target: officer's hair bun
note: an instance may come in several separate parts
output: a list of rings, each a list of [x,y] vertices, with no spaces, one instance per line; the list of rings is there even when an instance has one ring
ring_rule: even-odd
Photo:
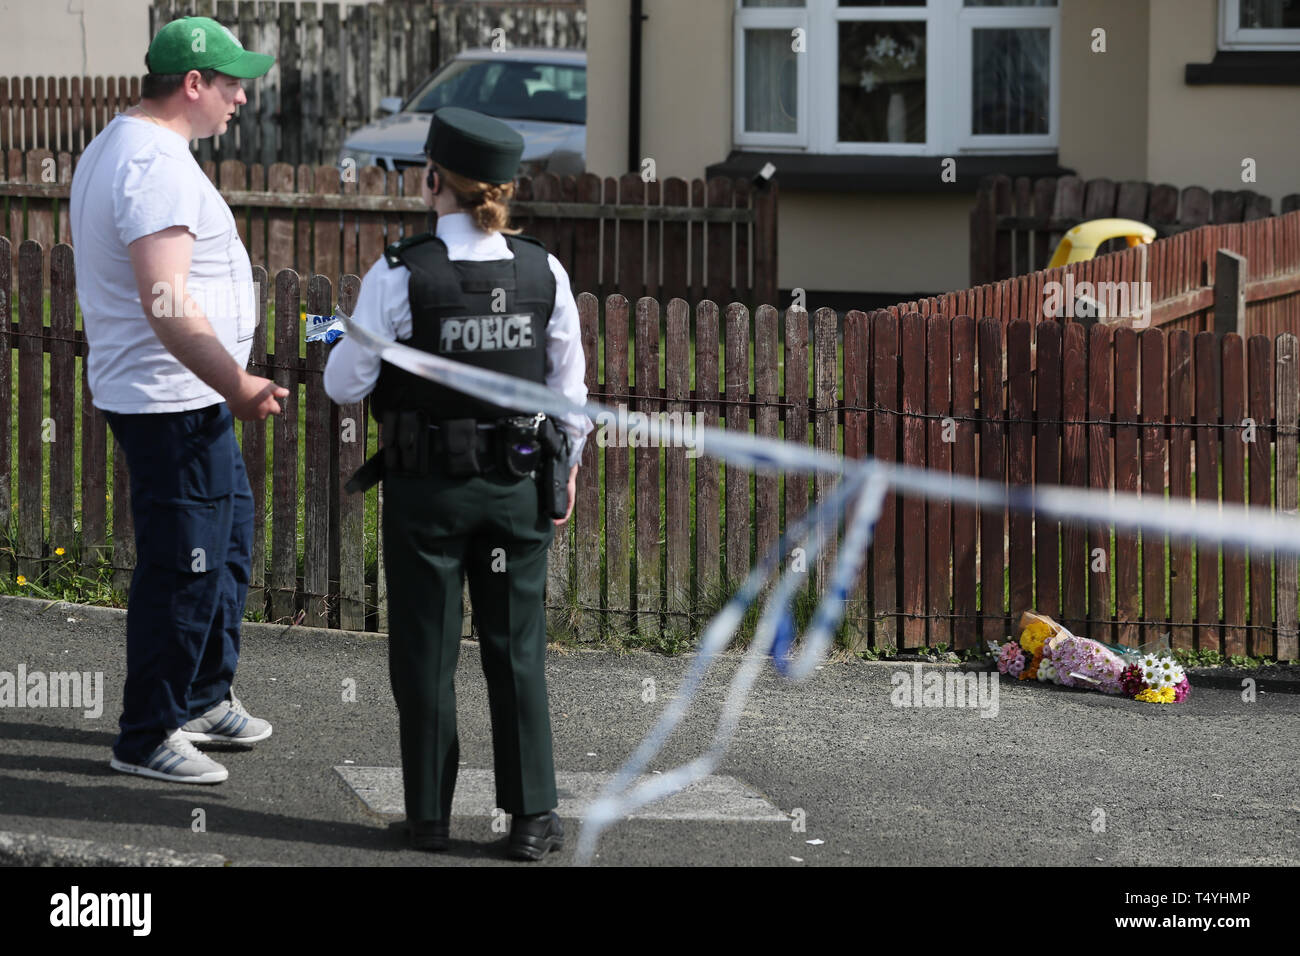
[[[521,233],[521,229],[509,228],[510,214],[509,203],[515,192],[515,183],[495,184],[479,182],[437,166],[437,170],[442,180],[451,190],[459,205],[472,216],[479,229],[489,232],[501,232],[512,235]]]

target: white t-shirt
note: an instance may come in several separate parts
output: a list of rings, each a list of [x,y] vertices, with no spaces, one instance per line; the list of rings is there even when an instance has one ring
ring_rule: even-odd
[[[144,316],[127,246],[137,239],[177,225],[185,226],[196,238],[185,291],[205,313],[221,343],[240,367],[247,366],[258,309],[250,262],[229,207],[195,161],[183,136],[145,119],[119,114],[89,145],[79,161],[72,181],[70,211],[78,295],[89,349],[87,375],[95,407],[122,414],[176,412],[208,407],[224,399],[165,349]],[[163,297],[159,305],[170,310],[168,290],[156,289]]]

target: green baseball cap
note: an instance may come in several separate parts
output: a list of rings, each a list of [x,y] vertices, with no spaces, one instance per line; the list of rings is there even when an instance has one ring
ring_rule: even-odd
[[[159,30],[150,45],[146,58],[146,65],[150,72],[157,74],[182,74],[192,70],[212,69],[236,78],[255,78],[265,75],[274,63],[274,56],[247,51],[233,32],[214,20],[206,17],[183,17],[168,23]]]

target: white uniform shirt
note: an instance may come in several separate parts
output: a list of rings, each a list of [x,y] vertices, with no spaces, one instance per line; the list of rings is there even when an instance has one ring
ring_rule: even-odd
[[[87,376],[95,407],[118,413],[166,413],[204,408],[223,401],[222,396],[196,376],[161,344],[143,311],[128,248],[137,239],[180,224],[195,236],[186,292],[203,311],[226,350],[241,367],[247,366],[256,320],[256,296],[249,260],[228,205],[194,160],[183,135],[144,119],[119,114],[87,147],[77,166],[71,187],[70,208],[78,294],[89,348]],[[162,315],[183,309],[184,303],[174,303],[168,287],[154,289]]]
[[[553,255],[548,255],[548,262],[556,282],[555,305],[547,326],[545,385],[579,406],[586,403],[585,360],[581,344],[579,316],[566,270]],[[408,291],[410,271],[403,265],[391,268],[383,257],[364,276],[352,320],[383,339],[393,341],[410,339],[413,330]],[[346,337],[330,352],[323,378],[324,389],[333,401],[341,405],[358,401],[375,389],[383,360]],[[466,212],[438,216],[435,234],[446,244],[449,260],[491,261],[514,258],[502,234],[481,231]],[[573,440],[570,464],[577,464],[592,424],[586,416],[567,416],[560,422]]]

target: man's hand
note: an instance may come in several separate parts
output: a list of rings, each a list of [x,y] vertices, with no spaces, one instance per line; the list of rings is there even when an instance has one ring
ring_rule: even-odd
[[[278,400],[288,396],[288,390],[269,379],[244,373],[235,394],[227,397],[227,402],[234,417],[242,421],[264,421],[268,415],[279,414],[282,410]]]
[[[576,492],[576,477],[579,466],[575,464],[571,467],[567,484],[568,502],[566,513],[564,517],[559,519],[553,519],[554,525],[558,527],[564,525],[569,519],[572,513],[574,505]]]

